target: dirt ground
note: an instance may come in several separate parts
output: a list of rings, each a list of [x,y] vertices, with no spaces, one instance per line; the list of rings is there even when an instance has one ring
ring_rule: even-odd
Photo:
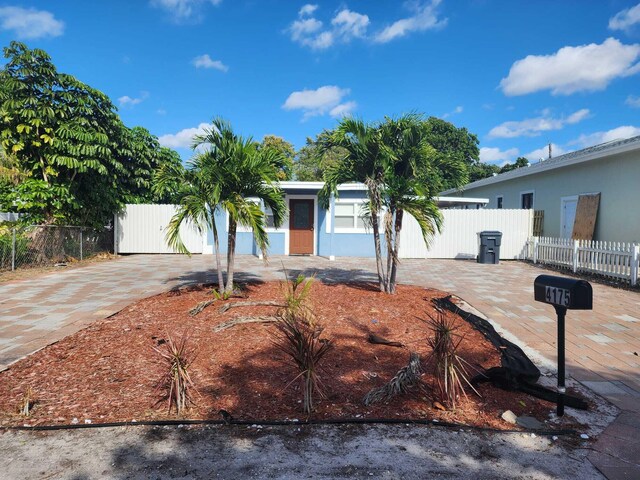
[[[212,298],[209,288],[199,287],[163,294],[136,302],[111,318],[100,321],[22,360],[0,374],[0,421],[2,425],[91,423],[172,418],[155,387],[162,370],[155,350],[170,336],[179,337],[186,331],[198,354],[190,372],[199,394],[194,397],[196,403],[184,417],[196,419],[220,419],[218,411],[225,408],[238,420],[303,418],[299,382],[290,382],[298,374],[274,344],[275,325],[255,323],[235,326],[220,332],[213,331],[215,326],[238,316],[273,315],[277,307],[242,307],[219,313],[224,302],[217,302],[193,318],[188,310],[201,301]],[[314,419],[369,418],[430,419],[497,428],[513,428],[499,417],[508,408],[518,415],[530,415],[545,421],[554,405],[522,393],[499,390],[486,383],[478,387],[480,397],[469,391],[468,399],[462,398],[455,412],[435,408],[428,390],[401,396],[387,403],[365,407],[361,401],[368,391],[387,382],[408,362],[410,351],[417,351],[424,360],[429,355],[427,319],[436,314],[431,299],[444,296],[442,292],[410,286],[400,286],[397,295],[390,297],[365,284],[327,285],[315,281],[311,294],[312,304],[319,323],[326,327],[322,335],[335,345],[325,358],[321,371],[326,398],[318,398]],[[459,352],[477,371],[499,365],[500,356],[493,346],[460,317],[446,313],[455,320],[461,340]],[[245,299],[233,299],[228,302],[248,300],[282,300],[282,286],[278,281],[247,286]],[[30,387],[36,406],[28,419],[17,415],[18,405]],[[403,349],[366,342],[370,333],[404,344]],[[427,387],[435,381],[428,365],[422,380]]]
[[[7,432],[0,435],[0,468],[7,479],[155,479],[180,479],[209,478],[232,479],[258,478],[297,479],[303,478],[324,479],[354,478],[399,479],[563,479],[591,480],[603,478],[585,457],[588,444],[576,444],[575,438],[560,437],[556,440],[527,434],[488,433],[413,426],[352,425],[347,426],[253,427],[136,427],[47,432]]]

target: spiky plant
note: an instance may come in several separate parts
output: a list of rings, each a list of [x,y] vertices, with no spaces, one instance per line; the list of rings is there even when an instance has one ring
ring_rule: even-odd
[[[303,408],[305,413],[310,414],[314,408],[313,398],[316,393],[324,398],[324,395],[318,369],[320,363],[332,346],[330,339],[320,338],[323,328],[316,324],[310,324],[306,317],[285,314],[280,316],[276,324],[277,332],[274,342],[275,346],[289,357],[295,365],[299,373],[287,386],[287,387],[300,378],[302,384],[303,398]]]
[[[195,386],[191,379],[189,371],[191,366],[197,355],[195,349],[189,345],[189,338],[185,332],[177,343],[169,334],[165,342],[161,346],[152,348],[159,354],[160,362],[163,368],[163,373],[157,384],[157,388],[163,395],[159,402],[167,400],[169,413],[174,408],[179,416],[190,404],[194,404],[191,393],[192,390],[197,393]]]
[[[305,320],[308,324],[313,325],[315,321],[311,304],[309,299],[314,277],[307,277],[301,273],[295,278],[290,279],[286,270],[283,264],[283,269],[286,279],[283,283],[284,297],[286,307],[283,315],[290,317],[297,317]]]
[[[455,410],[458,400],[462,395],[467,399],[466,386],[470,387],[476,394],[480,395],[470,382],[467,367],[474,368],[457,353],[464,337],[456,333],[455,319],[448,319],[443,312],[438,310],[435,316],[430,316],[429,325],[432,335],[428,340],[428,344],[433,349],[426,363],[433,362],[435,371],[434,393],[438,400],[448,408]]]

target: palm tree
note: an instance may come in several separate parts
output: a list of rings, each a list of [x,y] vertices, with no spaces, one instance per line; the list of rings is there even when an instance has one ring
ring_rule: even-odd
[[[385,236],[387,248],[387,281],[385,292],[395,293],[401,230],[405,211],[414,217],[420,227],[425,244],[429,246],[433,237],[442,227],[442,217],[434,198],[443,188],[445,179],[452,181],[455,186],[462,186],[467,180],[467,172],[464,163],[453,157],[441,154],[428,143],[424,120],[421,115],[412,113],[396,119],[387,118],[380,127],[382,140],[389,155],[384,157],[385,211]]]
[[[381,140],[380,130],[374,125],[368,124],[359,119],[344,117],[334,130],[329,132],[321,139],[318,153],[320,156],[336,147],[340,147],[344,153],[338,161],[328,166],[324,174],[325,185],[319,193],[320,201],[324,208],[328,207],[330,195],[338,196],[338,185],[348,182],[360,182],[366,185],[368,198],[367,212],[369,213],[373,234],[378,278],[381,291],[386,291],[387,279],[382,260],[379,221],[383,200],[384,157],[386,153]]]
[[[283,193],[276,183],[278,173],[285,159],[274,149],[260,149],[259,144],[250,137],[246,139],[234,133],[229,122],[217,117],[212,121],[212,126],[194,138],[193,147],[198,153],[183,172],[181,199],[179,208],[167,227],[167,243],[181,253],[189,253],[180,236],[180,226],[185,223],[194,225],[201,233],[212,230],[220,295],[227,296],[233,291],[235,249],[238,224],[251,228],[256,242],[266,259],[268,239],[264,212],[257,200],[271,209],[275,227],[281,226],[286,210]],[[222,273],[218,228],[215,221],[217,212],[228,213],[227,266],[226,285]],[[175,168],[167,168],[158,174],[158,189],[177,173]]]

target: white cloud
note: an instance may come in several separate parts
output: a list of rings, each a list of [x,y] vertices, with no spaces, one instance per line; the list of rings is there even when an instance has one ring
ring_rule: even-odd
[[[149,93],[145,91],[142,91],[140,97],[134,98],[127,95],[118,98],[119,105],[122,107],[131,107],[135,105],[139,104],[145,100],[149,97]]]
[[[640,97],[631,95],[629,95],[625,101],[625,104],[633,108],[640,108]]]
[[[330,110],[329,114],[333,117],[337,118],[350,115],[357,107],[357,103],[354,101],[348,101],[348,102],[340,104]]]
[[[511,68],[507,77],[501,80],[500,85],[504,94],[509,96],[522,95],[549,89],[553,95],[567,95],[581,91],[595,91],[605,89],[609,83],[618,77],[629,76],[640,72],[640,63],[635,63],[640,57],[640,44],[626,45],[613,38],[608,38],[601,44],[592,44],[573,47],[564,47],[550,55],[530,55],[514,63]]]
[[[216,6],[220,4],[223,0],[151,0],[151,4],[152,6],[164,9],[170,15],[172,19],[178,23],[188,21],[199,21],[202,17],[201,13],[203,5],[210,4]]]
[[[508,162],[512,160],[519,155],[519,148],[513,148],[503,151],[498,148],[490,147],[481,147],[480,150],[480,160],[487,163],[502,162]]]
[[[464,110],[462,106],[457,106],[453,111],[443,114],[442,117],[444,119],[449,117],[453,115],[462,113],[463,111]]]
[[[524,155],[530,162],[530,163],[534,163],[542,159],[545,160],[549,158],[549,148],[548,144],[540,148],[532,151]],[[556,157],[568,152],[565,149],[554,143],[551,144],[552,150],[552,157]]]
[[[311,90],[307,89],[291,93],[282,106],[284,110],[301,110],[304,112],[303,121],[313,116],[323,115],[328,113],[332,116],[337,117],[348,114],[356,108],[356,103],[352,101],[343,102],[344,97],[348,96],[351,90],[329,85],[323,86],[315,90]]]
[[[192,63],[196,68],[215,69],[226,73],[229,69],[227,65],[223,64],[220,60],[212,60],[208,54],[204,54],[193,58]]]
[[[194,136],[204,133],[205,129],[209,129],[210,125],[206,123],[201,123],[196,127],[183,129],[174,134],[166,134],[159,137],[158,140],[161,145],[170,148],[190,148],[192,145]]]
[[[27,9],[19,7],[8,6],[6,7],[0,7],[0,29],[13,31],[18,38],[23,39],[36,39],[46,37],[55,37],[63,34],[65,25],[62,21],[56,19],[53,14],[47,11],[31,8]]]
[[[166,115],[167,113],[167,111],[165,109],[161,108],[159,109],[157,109],[156,112],[158,115]]]
[[[547,109],[542,112],[542,116],[537,117],[520,121],[507,121],[491,129],[488,136],[492,138],[513,138],[523,136],[533,137],[538,136],[543,132],[563,129],[565,125],[578,123],[590,116],[590,111],[587,109],[578,110],[567,117],[556,118],[550,117],[550,111]]]
[[[578,145],[583,148],[611,141],[629,138],[640,135],[640,127],[629,126],[622,126],[606,131],[597,132],[587,135],[582,135],[577,139],[571,142],[572,145]]]
[[[436,29],[444,27],[447,23],[447,18],[439,19],[437,9],[442,0],[432,0],[423,3],[415,2],[408,3],[413,12],[412,16],[397,21],[385,28],[374,37],[374,40],[379,43],[385,43],[398,38],[405,36],[410,33]]]
[[[315,50],[321,50],[326,49],[337,43],[347,43],[354,38],[364,38],[370,21],[368,16],[345,8],[341,10],[332,18],[330,27],[323,30],[323,22],[312,16],[317,8],[317,5],[311,5],[307,4],[301,8],[298,14],[299,18],[293,22],[287,30],[290,34],[292,40],[302,45],[307,46]]]
[[[305,4],[299,11],[298,13],[300,17],[309,16],[311,15],[317,10],[318,6],[317,4]]]
[[[634,25],[640,24],[640,3],[632,8],[625,9],[619,12],[613,17],[609,21],[608,29],[615,30],[621,30],[625,31],[630,29]]]

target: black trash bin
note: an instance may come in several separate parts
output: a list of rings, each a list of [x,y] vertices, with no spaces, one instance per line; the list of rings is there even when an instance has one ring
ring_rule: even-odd
[[[484,264],[498,264],[500,257],[500,250],[502,233],[498,231],[484,231],[479,233],[480,240],[479,251],[477,262]]]

